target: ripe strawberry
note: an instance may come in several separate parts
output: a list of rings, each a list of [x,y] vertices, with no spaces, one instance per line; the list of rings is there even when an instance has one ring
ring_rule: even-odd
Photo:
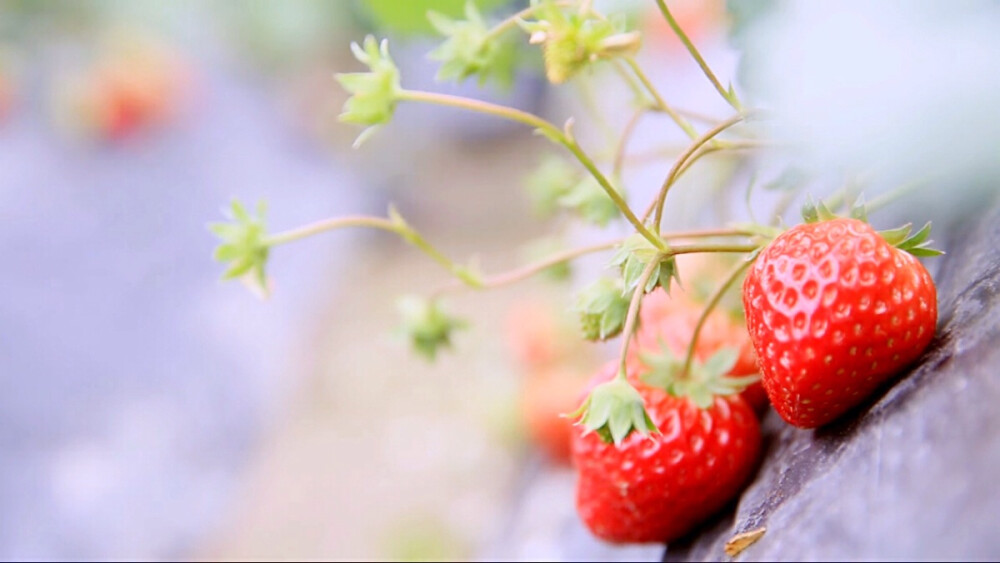
[[[688,397],[676,397],[661,389],[640,383],[636,372],[628,375],[645,401],[647,412],[661,433],[646,436],[634,431],[619,446],[603,441],[597,432],[586,432],[579,426],[574,427],[573,460],[579,472],[576,503],[579,516],[596,536],[611,542],[669,542],[686,534],[737,495],[755,468],[761,440],[757,418],[749,405],[737,395],[713,398],[708,408],[701,409]],[[617,361],[602,369],[594,383],[611,380],[617,372]]]
[[[669,295],[663,289],[657,289],[645,297],[640,314],[640,322],[632,349],[637,356],[657,351],[664,345],[676,355],[682,357],[686,354],[694,329],[705,305],[690,297],[691,293],[674,288]],[[709,316],[699,336],[694,355],[696,360],[704,361],[721,349],[728,348],[738,351],[738,358],[729,375],[734,376],[745,376],[758,373],[756,356],[744,323],[734,318],[722,310],[715,310]],[[758,412],[762,412],[769,401],[761,384],[757,382],[749,386],[741,392],[741,396]]]
[[[796,226],[774,239],[760,254],[744,281],[743,296],[749,331],[759,358],[764,387],[778,413],[789,423],[804,428],[822,426],[861,401],[881,384],[921,355],[933,336],[937,319],[936,289],[928,272],[913,255],[892,245],[868,224],[856,219],[840,218]],[[926,255],[922,241],[930,230],[926,228],[900,245]]]

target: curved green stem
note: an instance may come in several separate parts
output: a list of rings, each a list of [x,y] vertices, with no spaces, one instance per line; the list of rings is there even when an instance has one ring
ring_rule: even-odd
[[[571,136],[550,122],[535,115],[513,108],[452,95],[410,90],[401,90],[396,97],[400,100],[422,102],[465,109],[504,118],[534,127],[547,137],[568,149],[596,180],[626,218],[641,235],[657,248],[664,248],[664,243],[638,219],[627,203],[593,161],[582,149]]]
[[[645,288],[654,271],[656,271],[660,263],[662,256],[657,256],[648,263],[642,273],[633,292],[627,313],[622,335],[623,340],[620,355],[620,368],[616,378],[619,379],[626,379],[626,362],[628,350],[637,321],[642,299],[645,293]]]
[[[694,357],[698,339],[708,317],[721,300],[725,294],[739,278],[742,273],[752,264],[752,260],[744,260],[739,264],[729,273],[724,282],[715,292],[710,298],[698,319],[695,326],[686,352],[685,359],[681,373],[681,377],[687,377],[690,372]]]
[[[690,245],[677,245],[671,246],[669,254],[674,255],[700,253],[744,253],[751,252],[758,249],[760,245],[752,244],[744,244],[740,245],[730,244],[694,244]]]
[[[661,223],[665,199],[670,188],[680,175],[681,170],[689,158],[704,145],[710,141],[717,135],[744,119],[744,115],[736,115],[721,123],[701,136],[679,157],[670,171],[661,188],[655,201],[646,211],[643,218],[644,222],[648,218],[651,211],[655,210],[654,226],[658,229]]]
[[[638,124],[642,117],[648,109],[647,107],[639,107],[633,114],[627,123],[619,138],[614,157],[613,166],[613,177],[621,180],[624,165],[626,148]]]
[[[270,236],[265,239],[264,243],[272,247],[306,238],[318,234],[342,228],[355,227],[366,227],[380,229],[400,235],[398,226],[390,220],[385,218],[368,216],[349,216],[318,221],[303,226],[278,233]]]
[[[692,139],[698,138],[698,134],[691,124],[666,103],[664,99],[635,60],[633,57],[624,57],[625,63],[626,62],[655,101],[656,105],[656,109],[665,113]]]
[[[669,10],[664,0],[656,0],[661,12],[672,29],[695,60],[703,72],[709,80],[726,101],[738,112],[742,112],[742,106],[735,94],[724,88],[699,52],[679,25]]]
[[[516,27],[521,20],[531,16],[544,5],[538,4],[526,8],[510,16],[493,27],[484,37],[484,43],[491,41],[507,31]],[[570,5],[570,2],[556,2],[556,6],[565,6]]]
[[[451,260],[431,244],[421,235],[397,216],[395,220],[368,216],[351,216],[315,222],[301,227],[278,233],[267,238],[264,242],[271,247],[291,242],[325,232],[348,227],[365,227],[378,229],[397,234],[418,248],[467,285],[474,288],[480,287],[483,283],[473,272]]]

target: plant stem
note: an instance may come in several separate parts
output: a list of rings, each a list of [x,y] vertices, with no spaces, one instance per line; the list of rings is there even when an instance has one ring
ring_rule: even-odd
[[[557,126],[533,114],[518,109],[464,97],[438,93],[410,90],[400,90],[397,95],[398,100],[419,102],[452,107],[469,110],[499,117],[518,122],[541,130],[549,134],[560,136],[564,135]]]
[[[874,198],[865,205],[866,213],[870,213],[878,210],[897,199],[910,193],[916,189],[923,186],[925,182],[919,181],[913,181],[902,185],[883,194]]]
[[[269,246],[275,246],[295,241],[325,232],[348,227],[366,227],[379,229],[394,233],[399,235],[399,227],[389,219],[367,216],[348,216],[318,221],[293,229],[285,231],[269,236],[264,242]]]
[[[669,10],[664,0],[656,0],[661,12],[672,29],[698,64],[703,72],[709,80],[726,101],[738,112],[742,112],[742,106],[735,94],[728,91],[723,87],[704,59],[685,33],[678,24]]]
[[[695,326],[686,352],[685,359],[681,373],[681,377],[687,377],[690,372],[693,361],[698,338],[710,314],[718,304],[729,289],[739,278],[742,273],[752,264],[752,260],[744,260],[733,269],[728,275],[723,283],[710,298],[702,312]]]
[[[681,116],[670,106],[666,102],[635,60],[633,57],[624,57],[626,62],[655,101],[658,110],[665,113],[692,139],[698,138],[698,134],[691,124]]]
[[[647,110],[647,107],[639,107],[633,114],[620,136],[615,152],[612,173],[613,177],[621,181],[627,145],[633,134],[640,120]]]
[[[655,210],[654,226],[658,229],[661,223],[665,199],[670,188],[679,176],[682,168],[687,160],[697,151],[721,132],[745,119],[743,115],[736,115],[721,123],[701,136],[679,157],[670,171],[661,188],[656,199],[644,214],[643,220],[648,219],[650,212]]]
[[[495,39],[507,31],[517,26],[520,20],[531,16],[543,6],[543,4],[538,4],[526,8],[510,16],[496,25],[484,36],[483,41],[485,43]],[[562,7],[571,4],[567,1],[557,2],[554,5]]]
[[[753,244],[731,245],[719,244],[694,244],[688,245],[671,246],[669,254],[674,255],[700,253],[742,253],[751,252],[759,248],[759,245]]]
[[[603,173],[597,167],[593,161],[582,149],[573,138],[550,122],[532,114],[513,108],[452,95],[410,90],[402,90],[396,95],[399,100],[413,101],[460,108],[496,116],[519,122],[536,128],[546,136],[568,149],[598,182],[633,227],[656,248],[663,249],[665,244],[637,218],[626,202]]]
[[[645,293],[645,287],[653,273],[660,264],[662,256],[658,255],[647,264],[638,280],[637,285],[633,293],[627,313],[624,327],[622,331],[622,340],[620,363],[620,368],[616,378],[626,380],[626,364],[627,354],[637,320],[642,299]]]
[[[635,229],[655,247],[662,250],[666,248],[664,242],[645,226],[637,217],[622,197],[589,157],[583,151],[575,141],[563,135],[560,141],[584,166],[598,182]]]
[[[319,221],[301,227],[278,233],[267,238],[264,242],[271,247],[287,243],[325,232],[348,227],[365,227],[383,230],[399,235],[422,251],[467,285],[474,288],[480,287],[482,283],[477,276],[464,267],[457,264],[448,258],[411,227],[401,220],[396,221],[379,217],[363,216],[350,216]]]

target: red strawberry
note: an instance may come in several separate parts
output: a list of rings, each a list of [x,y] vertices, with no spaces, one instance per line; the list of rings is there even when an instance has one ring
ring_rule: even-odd
[[[674,288],[669,296],[663,289],[657,289],[645,297],[640,314],[640,321],[632,350],[639,356],[659,350],[661,346],[665,346],[676,355],[683,357],[688,347],[692,334],[704,307],[679,288]],[[699,337],[694,354],[696,360],[704,361],[721,349],[728,348],[738,351],[738,359],[728,375],[744,376],[758,373],[755,353],[748,333],[744,324],[733,319],[725,311],[716,310],[709,315]],[[762,412],[769,401],[759,381],[749,386],[740,393],[757,412]]]
[[[640,383],[635,373],[629,375],[645,402],[646,410],[661,433],[646,436],[634,431],[618,446],[604,442],[597,432],[586,432],[579,426],[574,427],[573,458],[579,472],[576,503],[579,516],[596,536],[611,542],[669,542],[686,534],[737,495],[754,469],[760,449],[760,431],[757,419],[750,406],[737,395],[714,398],[708,408],[702,410],[691,399],[675,397],[660,389]],[[617,361],[603,368],[599,375],[600,381],[611,380],[617,372]]]
[[[937,318],[936,288],[928,272],[914,256],[890,244],[867,223],[854,219],[841,218],[795,226],[773,240],[760,254],[744,281],[743,297],[749,331],[759,358],[763,384],[777,412],[790,424],[805,428],[818,427],[834,419],[864,399],[882,383],[920,356],[933,337]]]

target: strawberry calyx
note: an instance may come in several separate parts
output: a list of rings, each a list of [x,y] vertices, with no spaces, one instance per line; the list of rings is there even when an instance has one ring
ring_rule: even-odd
[[[941,255],[945,252],[929,247],[933,242],[929,237],[931,230],[931,223],[927,222],[918,232],[912,233],[912,223],[908,223],[895,229],[884,230],[878,232],[890,245],[918,257],[929,257]],[[814,202],[810,199],[803,207],[802,214],[805,223],[813,223],[835,219],[844,218],[832,212],[822,201]],[[859,197],[851,206],[848,217],[868,223],[867,210],[863,197]]]
[[[562,416],[578,420],[575,424],[583,426],[588,431],[596,432],[604,442],[619,445],[635,430],[644,436],[660,432],[646,410],[644,400],[638,391],[627,380],[622,374],[610,381],[600,384],[593,389],[578,410]]]
[[[928,238],[931,231],[931,223],[927,222],[924,226],[915,233],[911,234],[912,228],[912,223],[908,223],[898,228],[884,231],[879,231],[879,234],[890,244],[915,256],[921,257],[938,256],[945,252],[929,247],[933,241]]]
[[[256,214],[252,214],[240,201],[234,199],[226,214],[230,220],[226,222],[212,223],[208,227],[221,241],[214,253],[215,260],[229,264],[223,276],[224,280],[245,277],[261,288],[268,287],[266,269],[270,246],[265,219],[266,205],[262,202],[258,203]]]
[[[451,347],[452,336],[455,331],[466,327],[467,323],[463,320],[455,317],[444,310],[438,300],[411,295],[400,298],[396,304],[402,317],[401,331],[405,334],[414,350],[429,361],[435,360],[439,349]]]
[[[648,278],[643,289],[643,293],[649,293],[658,286],[663,288],[669,295],[672,279],[680,283],[680,278],[675,257],[662,249],[669,248],[667,244],[661,240],[662,244],[661,248],[655,247],[650,241],[640,234],[634,234],[625,239],[618,251],[612,259],[612,265],[621,267],[624,284],[623,294],[628,294],[634,291],[638,285],[645,269],[652,263],[656,263],[655,269]]]
[[[761,378],[757,374],[740,377],[727,376],[737,362],[740,355],[737,349],[729,347],[719,349],[704,362],[692,360],[686,370],[684,360],[675,355],[665,343],[661,341],[659,351],[640,354],[640,358],[647,370],[640,374],[640,379],[646,384],[663,390],[675,397],[686,397],[700,408],[705,409],[711,406],[717,396],[725,396],[738,394]]]
[[[626,317],[629,306],[629,300],[623,296],[621,281],[607,278],[601,278],[586,287],[577,295],[574,309],[579,314],[582,331],[585,338],[589,340],[605,340],[621,333]]]

